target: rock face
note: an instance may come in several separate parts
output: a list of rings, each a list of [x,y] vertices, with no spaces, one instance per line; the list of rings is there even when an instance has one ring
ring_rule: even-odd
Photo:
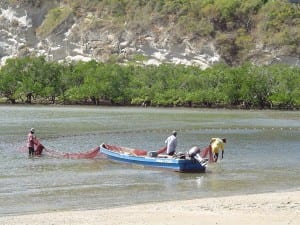
[[[86,24],[91,24],[94,19],[92,13],[86,12],[84,17],[75,16],[71,14],[68,16],[49,33],[45,35],[39,34],[38,30],[45,20],[47,14],[53,7],[57,7],[58,3],[54,1],[44,1],[33,6],[26,4],[15,5],[10,4],[0,3],[0,63],[3,64],[7,58],[30,55],[34,55],[39,56],[44,55],[48,60],[63,61],[88,61],[93,59],[100,61],[105,62],[113,57],[120,62],[124,62],[133,61],[142,64],[152,64],[169,63],[191,65],[199,66],[204,69],[218,62],[223,62],[223,57],[218,52],[214,40],[200,39],[196,39],[192,37],[182,37],[181,40],[176,40],[170,31],[171,23],[164,26],[154,25],[149,29],[130,29],[126,27],[126,23],[120,30],[110,24],[104,23],[100,26],[86,26]],[[255,59],[251,59],[254,63],[261,64],[267,64],[277,62],[282,62],[294,65],[300,65],[300,58],[292,56],[280,56],[281,53],[271,49],[267,50],[258,47],[254,51]]]

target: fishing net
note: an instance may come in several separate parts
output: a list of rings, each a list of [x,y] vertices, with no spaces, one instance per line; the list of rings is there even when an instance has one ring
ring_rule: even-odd
[[[142,149],[136,149],[124,147],[122,147],[114,145],[104,144],[104,147],[110,150],[117,151],[115,152],[124,153],[122,154],[127,153],[133,155],[139,156],[143,156],[147,155],[147,151]]]
[[[212,152],[211,145],[210,145],[206,147],[200,151],[200,156],[203,158],[207,158],[209,163],[213,163],[214,161],[213,155]]]
[[[34,147],[35,151],[34,152],[35,155],[41,155],[43,151],[45,148],[40,142],[38,139],[35,139],[34,144],[35,144]]]
[[[97,156],[100,150],[100,147],[98,146],[88,151],[84,152],[79,152],[75,153],[71,152],[63,152],[55,149],[45,148],[43,144],[37,139],[36,138],[34,142],[34,146],[35,152],[34,150],[34,155],[39,156],[43,154],[53,157],[60,158],[82,159],[84,158],[89,159],[93,158]],[[22,152],[28,151],[28,147],[24,146],[20,148]]]
[[[62,152],[57,150],[45,148],[44,151],[48,156],[60,158],[80,159],[88,159],[95,158],[99,152],[100,148],[98,146],[88,151],[84,152],[72,153],[74,152]]]
[[[160,148],[157,152],[157,154],[160,154],[166,152],[167,148],[167,146]]]

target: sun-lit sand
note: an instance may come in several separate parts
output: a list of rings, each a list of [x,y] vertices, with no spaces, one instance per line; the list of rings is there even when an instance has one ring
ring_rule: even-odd
[[[98,210],[74,211],[55,212],[36,214],[12,216],[4,216],[0,217],[0,224],[3,225],[89,225],[97,225],[101,224],[108,225],[152,225],[207,225],[211,224],[218,225],[226,224],[235,225],[257,225],[261,224],[296,225],[300,225],[300,191],[293,192],[286,192],[236,196],[200,199],[146,204],[108,209]]]

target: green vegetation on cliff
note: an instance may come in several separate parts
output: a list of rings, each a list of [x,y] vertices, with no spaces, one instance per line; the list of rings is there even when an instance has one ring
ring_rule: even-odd
[[[70,17],[78,22],[79,32],[92,31],[104,27],[111,32],[118,34],[130,30],[138,36],[150,32],[154,33],[163,29],[168,36],[169,43],[175,45],[188,39],[200,44],[204,39],[212,41],[221,57],[227,65],[240,65],[248,61],[256,62],[257,55],[267,52],[272,55],[272,51],[283,56],[300,56],[300,6],[299,1],[285,0],[170,0],[53,0],[2,0],[8,4],[37,9],[49,8],[43,22],[39,25],[37,32],[42,38],[50,34],[54,34],[57,28]]]
[[[43,23],[39,28],[37,31],[37,34],[42,37],[45,37],[54,31],[57,26],[58,26],[66,20],[70,16],[71,12],[72,12],[70,8],[66,7],[61,7],[57,8],[54,8],[49,11]]]
[[[73,13],[78,17],[86,17],[88,12],[92,12],[94,18],[88,26],[95,27],[109,24],[118,30],[127,29],[136,30],[137,33],[155,29],[156,26],[163,27],[169,27],[170,37],[173,43],[180,42],[187,37],[194,39],[202,39],[202,38],[214,40],[219,53],[228,65],[238,65],[256,57],[251,52],[258,45],[273,49],[281,49],[283,55],[300,55],[300,4],[294,4],[287,0],[246,0],[242,1],[238,0],[101,0],[66,0],[63,2],[73,9]]]

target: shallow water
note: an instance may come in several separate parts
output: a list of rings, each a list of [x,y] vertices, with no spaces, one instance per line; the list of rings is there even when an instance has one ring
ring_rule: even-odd
[[[148,202],[195,198],[300,189],[300,112],[266,111],[246,111],[224,110],[145,108],[90,107],[44,106],[0,106],[0,215],[66,210],[95,209]],[[18,149],[25,144],[27,132],[31,127],[35,127],[37,135],[46,147],[66,152],[86,151],[104,142],[114,144],[151,150],[156,150],[164,145],[164,140],[174,129],[178,130],[178,151],[187,151],[192,145],[207,146],[211,137],[226,137],[228,141],[225,151],[225,158],[219,163],[209,166],[206,174],[184,174],[162,170],[146,169],[139,166],[133,166],[110,162],[100,156],[91,160],[84,159],[78,160],[52,158],[47,156],[30,158]]]

